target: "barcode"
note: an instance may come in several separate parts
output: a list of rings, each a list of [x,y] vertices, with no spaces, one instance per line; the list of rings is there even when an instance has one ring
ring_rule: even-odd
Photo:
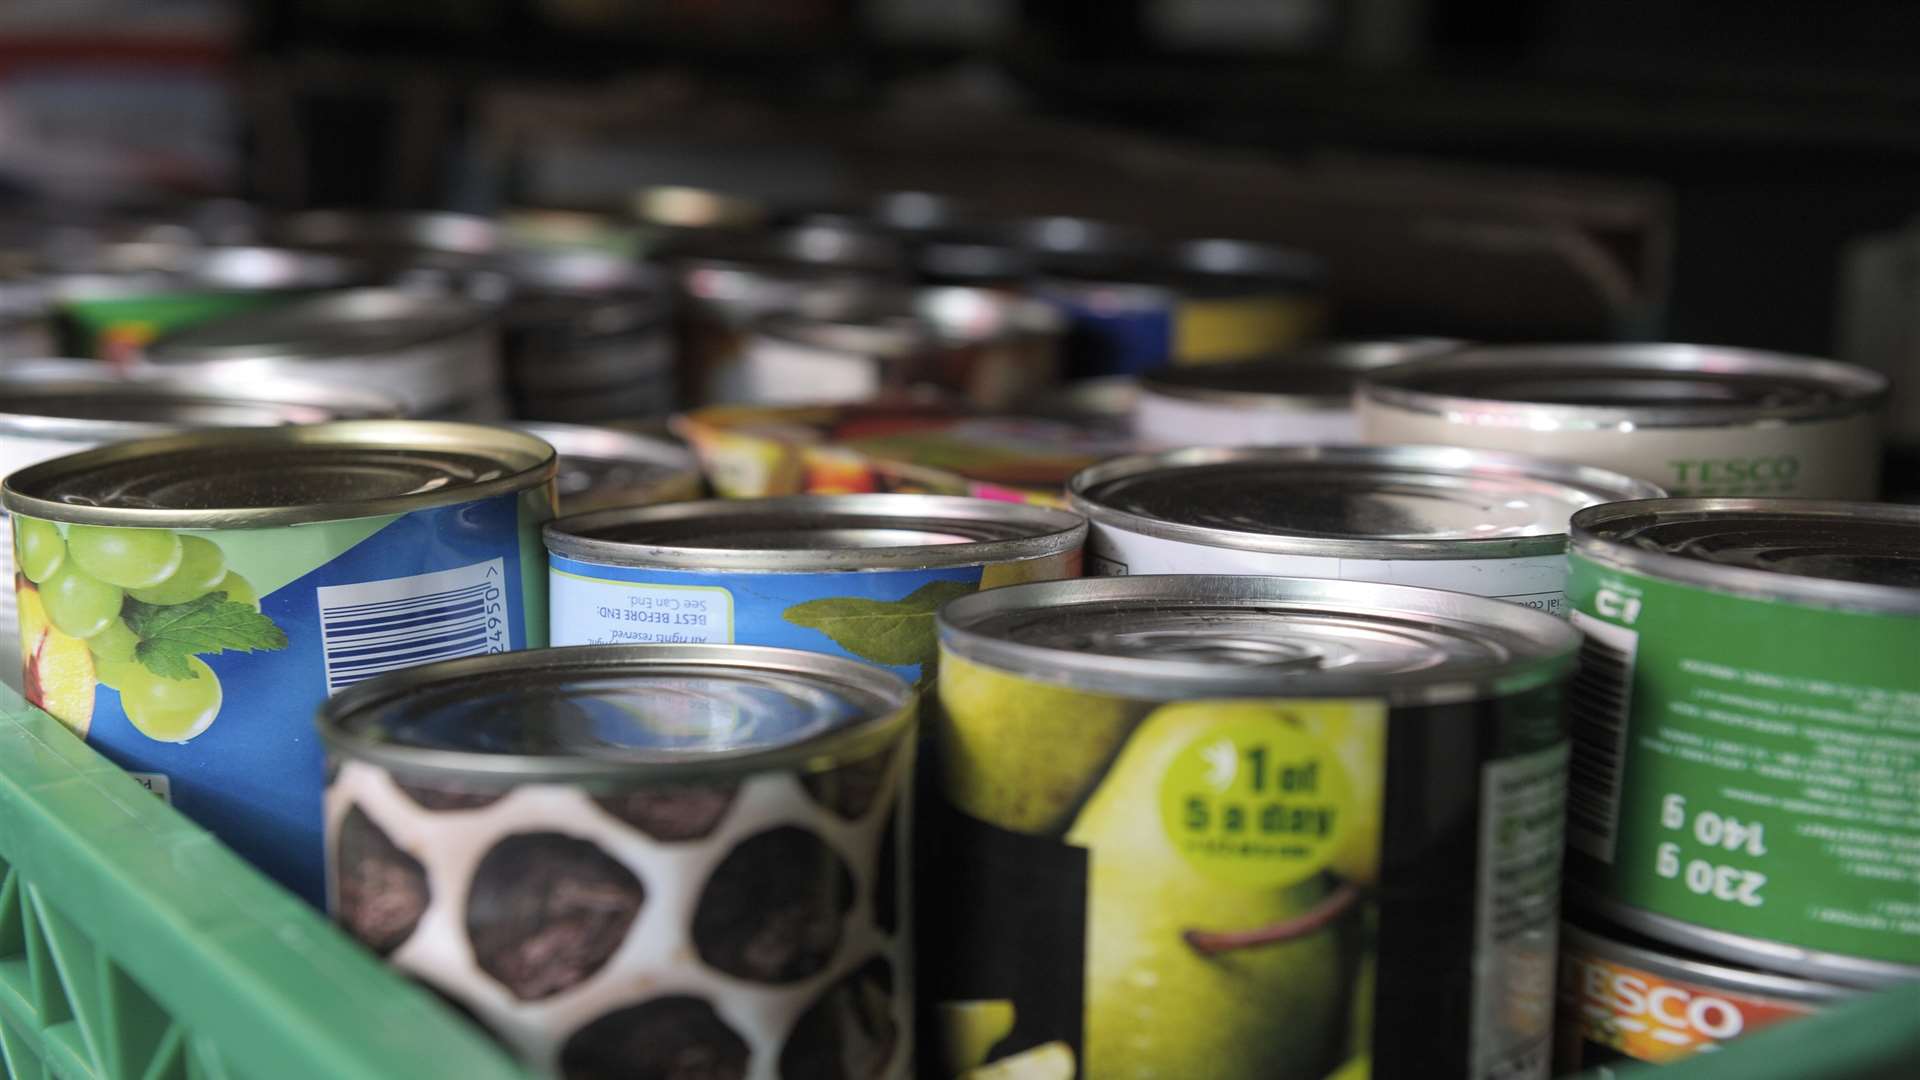
[[[451,570],[349,585],[323,586],[317,589],[325,664],[329,693],[385,672],[450,658],[506,651],[510,646],[502,560],[497,559]]]
[[[1572,747],[1568,801],[1568,845],[1608,863],[1614,860],[1622,774],[1638,638],[1637,632],[1574,611],[1570,621],[1585,634],[1578,672],[1569,686]]]

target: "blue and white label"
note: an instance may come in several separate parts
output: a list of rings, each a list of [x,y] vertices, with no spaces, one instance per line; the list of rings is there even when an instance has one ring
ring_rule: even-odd
[[[980,588],[982,565],[917,570],[792,573],[711,573],[595,564],[556,555],[550,555],[550,628],[554,645],[685,643],[732,643],[793,648],[854,658],[887,667],[911,681],[919,679],[938,650],[932,615],[942,603]]]

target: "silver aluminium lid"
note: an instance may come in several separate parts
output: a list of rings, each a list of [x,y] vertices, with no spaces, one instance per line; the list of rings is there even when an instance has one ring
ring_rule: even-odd
[[[1078,515],[1045,507],[966,497],[898,494],[858,494],[737,500],[718,499],[609,510],[561,518],[545,526],[546,546],[556,555],[606,565],[759,572],[870,571],[970,566],[1033,559],[1075,550],[1083,544],[1087,525]]]
[[[10,512],[51,521],[106,526],[189,529],[265,528],[396,514],[530,490],[550,481],[556,472],[554,448],[534,437],[504,428],[471,424],[397,420],[367,420],[265,428],[220,428],[114,443],[45,461],[11,473],[0,487],[0,503]]]
[[[1874,372],[1851,364],[1737,348],[1675,344],[1639,345],[1533,345],[1472,348],[1367,375],[1357,393],[1384,406],[1478,424],[1544,431],[1719,426],[1820,419],[1878,409],[1888,393],[1888,380]]]
[[[1229,281],[1274,283],[1299,287],[1317,285],[1325,276],[1324,264],[1320,258],[1307,252],[1274,244],[1230,238],[1203,238],[1184,241],[1172,248],[1171,260],[1174,273],[1184,281],[1204,287],[1204,283]]]
[[[1631,572],[1755,598],[1920,617],[1920,507],[1885,504],[1791,499],[1686,498],[1627,502],[1589,508],[1574,515],[1572,550],[1584,558]]]
[[[618,498],[639,502],[660,501],[656,496],[697,493],[701,475],[693,453],[671,442],[630,431],[581,425],[546,422],[519,422],[513,426],[552,445],[560,455],[556,487],[562,504]]]
[[[1663,945],[1634,943],[1613,934],[1590,931],[1570,921],[1561,925],[1562,950],[1584,953],[1603,960],[1627,965],[1657,976],[1715,990],[1765,997],[1791,1002],[1826,1003],[1861,995],[1861,991],[1825,982],[1741,967],[1671,950]]]
[[[1353,389],[1364,373],[1424,357],[1441,355],[1461,346],[1456,340],[1440,338],[1409,338],[1336,342],[1307,346],[1268,356],[1226,363],[1175,365],[1141,376],[1142,391],[1155,395],[1249,407],[1299,407],[1303,404],[1344,409],[1350,407]]]
[[[1559,618],[1496,600],[1442,591],[1356,581],[1249,576],[1169,575],[1080,579],[1003,587],[952,600],[936,615],[942,647],[966,659],[1043,681],[1147,699],[1199,696],[1367,697],[1402,705],[1440,704],[1522,692],[1566,678],[1573,669],[1580,634]]]
[[[1624,499],[1659,497],[1660,488],[1623,475],[1590,467],[1511,454],[1435,446],[1192,448],[1117,458],[1084,469],[1068,482],[1071,506],[1096,523],[1124,531],[1202,545],[1271,553],[1385,559],[1498,558],[1557,553],[1565,549],[1568,518],[1582,507]]]
[[[149,361],[158,365],[254,360],[320,361],[336,359],[358,359],[392,353],[462,335],[483,328],[496,312],[493,306],[455,295],[418,290],[363,288],[337,291],[265,309],[210,321],[163,337],[147,352]]]
[[[491,783],[552,782],[618,786],[724,777],[780,768],[819,771],[878,752],[903,737],[913,716],[913,692],[897,675],[857,661],[794,650],[741,646],[594,646],[509,652],[414,667],[359,683],[323,704],[316,723],[331,756],[372,762],[407,778],[422,774]]]
[[[141,370],[123,371],[103,362],[75,361],[29,361],[0,373],[0,432],[9,436],[54,441],[98,443],[151,436],[187,428],[262,427],[396,416],[401,410],[398,402],[374,391],[330,383],[290,379],[258,380],[214,376],[207,378]]]

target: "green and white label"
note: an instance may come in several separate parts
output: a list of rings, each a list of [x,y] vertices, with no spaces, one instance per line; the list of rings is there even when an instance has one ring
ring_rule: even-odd
[[[1615,569],[1574,556],[1568,597],[1588,640],[1573,698],[1575,748],[1568,822],[1573,871],[1613,901],[1717,930],[1844,955],[1901,963],[1920,963],[1920,632],[1920,619],[1823,609],[1720,594]]]

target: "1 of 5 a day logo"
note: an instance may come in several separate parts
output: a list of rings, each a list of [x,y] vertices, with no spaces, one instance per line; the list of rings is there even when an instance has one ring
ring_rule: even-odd
[[[223,700],[222,684],[202,657],[228,651],[275,651],[287,648],[286,633],[264,614],[249,579],[229,567],[227,554],[213,539],[161,530],[73,525],[63,534],[54,523],[16,516],[14,535],[22,657],[27,698],[85,737],[92,726],[97,684],[117,691],[126,717],[137,732],[157,742],[183,742],[205,732],[219,714]]]

